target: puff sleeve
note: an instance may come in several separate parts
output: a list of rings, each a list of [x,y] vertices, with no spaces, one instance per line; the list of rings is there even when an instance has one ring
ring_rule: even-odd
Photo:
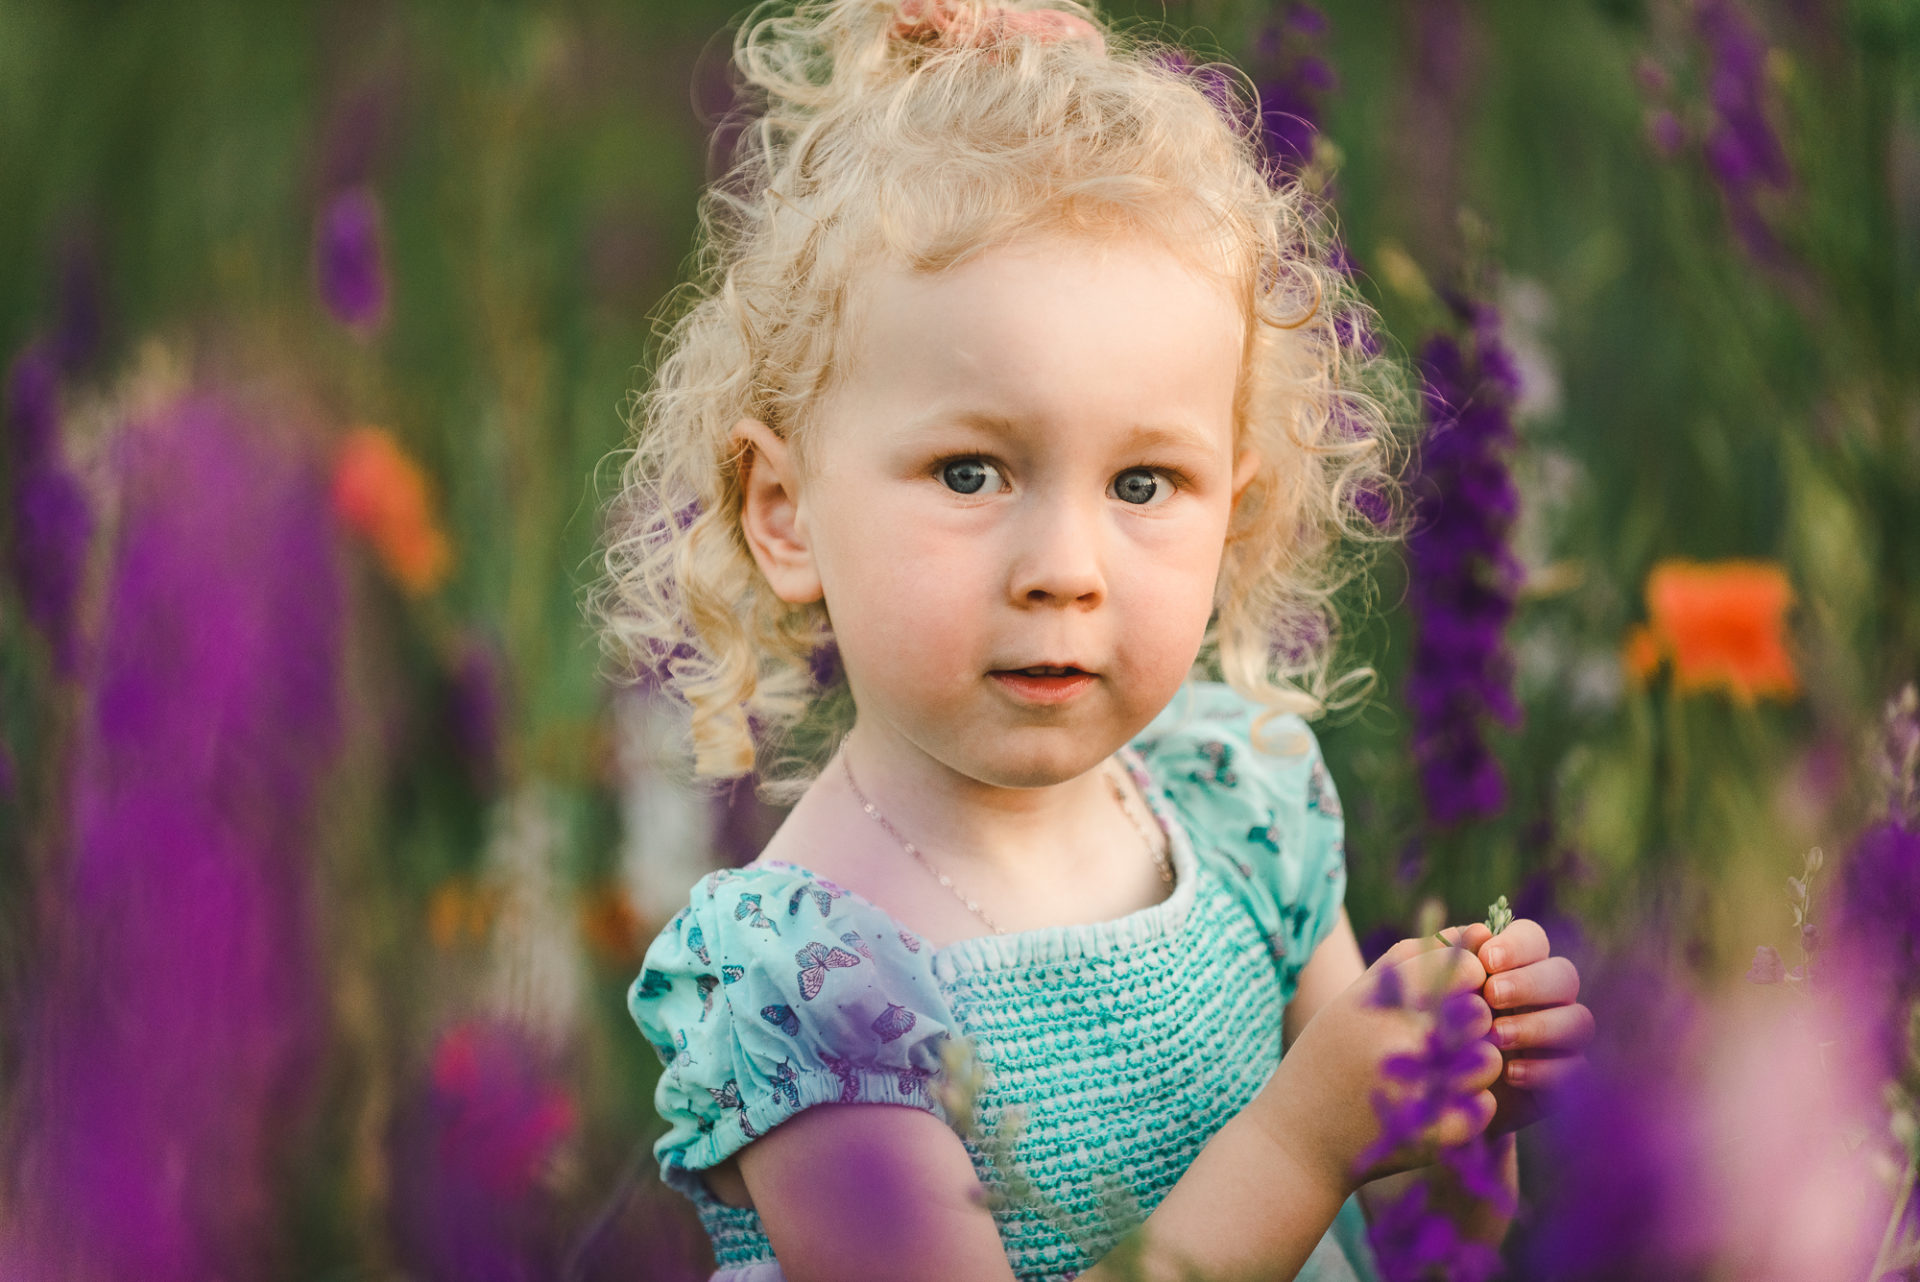
[[[1197,853],[1237,887],[1260,926],[1279,971],[1283,999],[1292,1000],[1302,967],[1337,922],[1346,886],[1343,812],[1316,739],[1301,717],[1286,713],[1268,719],[1254,743],[1253,720],[1263,710],[1223,683],[1191,682],[1134,742],[1192,836]]]
[[[954,1019],[931,973],[931,948],[872,906],[834,884],[788,864],[715,871],[695,885],[688,901],[651,944],[628,994],[628,1009],[664,1065],[655,1093],[656,1108],[670,1128],[654,1147],[666,1183],[691,1193],[683,1173],[712,1167],[799,1111],[823,1102],[893,1103],[922,1108],[949,1121],[933,1086]]]

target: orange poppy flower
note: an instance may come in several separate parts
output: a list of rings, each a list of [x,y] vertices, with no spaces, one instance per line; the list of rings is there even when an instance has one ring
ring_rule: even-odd
[[[369,541],[390,575],[412,596],[430,593],[443,582],[452,564],[450,543],[435,519],[427,476],[388,431],[366,425],[349,433],[337,456],[333,479],[333,503],[345,522]]]
[[[596,957],[612,966],[629,966],[642,957],[640,918],[629,897],[619,884],[609,881],[601,884],[582,902],[580,909],[580,927],[590,950]]]
[[[1799,692],[1799,681],[1786,641],[1786,613],[1796,598],[1783,567],[1769,561],[1694,562],[1676,560],[1657,563],[1645,584],[1649,622],[1630,633],[1623,649],[1623,663],[1638,681],[1650,677],[1664,659],[1672,664],[1676,689],[1684,693],[1720,687],[1746,703],[1760,697],[1790,698]]]
[[[429,899],[427,911],[428,934],[435,946],[444,952],[460,944],[484,941],[498,913],[500,896],[496,888],[477,885],[471,879],[456,877],[442,882],[434,888]]]

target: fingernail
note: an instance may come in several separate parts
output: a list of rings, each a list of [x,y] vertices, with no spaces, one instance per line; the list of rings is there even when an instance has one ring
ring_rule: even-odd
[[[1515,1039],[1515,1034],[1511,1021],[1503,1021],[1494,1022],[1493,1031],[1495,1044],[1502,1047],[1510,1045]]]
[[[1487,996],[1490,1004],[1497,1006],[1504,1004],[1510,994],[1511,988],[1510,984],[1505,981],[1496,980],[1487,985]]]
[[[1486,964],[1491,968],[1500,968],[1504,966],[1506,959],[1506,955],[1502,950],[1495,948],[1487,951],[1485,955]]]
[[[1525,1060],[1514,1059],[1507,1062],[1507,1078],[1515,1084],[1524,1081],[1527,1072]]]

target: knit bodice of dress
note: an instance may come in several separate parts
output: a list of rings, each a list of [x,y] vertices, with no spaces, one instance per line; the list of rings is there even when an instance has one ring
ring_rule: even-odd
[[[1276,716],[1260,737],[1294,753],[1274,756],[1253,746],[1252,705],[1222,684],[1191,682],[1122,755],[1169,837],[1176,884],[1169,899],[1118,919],[963,939],[936,950],[862,897],[791,863],[764,861],[708,874],[649,948],[628,1007],[664,1064],[654,1102],[669,1128],[654,1147],[664,1181],[692,1199],[713,1244],[720,1282],[780,1282],[779,1269],[756,1212],[719,1202],[698,1176],[806,1107],[829,1101],[902,1104],[927,1110],[951,1126],[943,1051],[966,1050],[982,1074],[965,1145],[982,1185],[999,1194],[992,1214],[1020,1282],[1063,1282],[1090,1266],[1157,1207],[1210,1137],[1252,1100],[1280,1062],[1282,1014],[1307,958],[1336,921],[1346,882],[1340,805],[1311,733],[1298,717]],[[1305,1282],[1368,1282],[1374,1274],[1357,1203],[1350,1199],[1298,1277]]]

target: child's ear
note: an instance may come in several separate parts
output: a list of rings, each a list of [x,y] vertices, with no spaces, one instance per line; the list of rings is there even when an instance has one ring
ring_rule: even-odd
[[[805,518],[799,499],[798,471],[788,444],[757,419],[742,419],[731,435],[739,457],[738,467],[742,496],[741,526],[753,558],[779,598],[793,605],[822,599],[823,587],[812,555]]]
[[[1232,478],[1232,504],[1236,507],[1242,493],[1254,478],[1257,473],[1261,460],[1259,454],[1254,450],[1249,448],[1243,450],[1236,461]]]

